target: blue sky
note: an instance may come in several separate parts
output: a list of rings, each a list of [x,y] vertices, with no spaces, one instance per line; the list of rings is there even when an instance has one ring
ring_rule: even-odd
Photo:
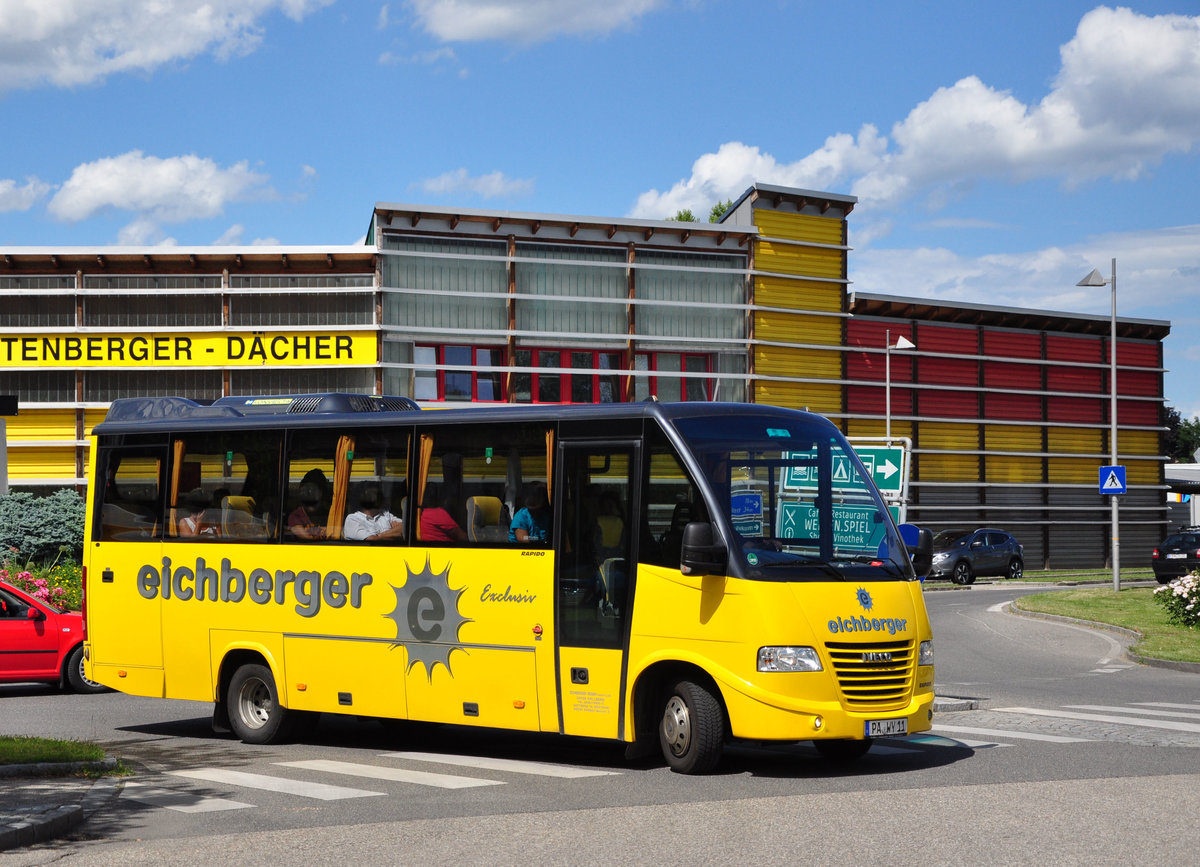
[[[363,236],[376,201],[660,219],[686,207],[699,215],[757,181],[855,195],[860,203],[851,216],[851,276],[858,291],[1107,315],[1110,292],[1074,286],[1093,266],[1106,275],[1117,257],[1119,316],[1168,320],[1166,397],[1187,419],[1200,414],[1200,13],[1194,0],[1117,7],[1073,2],[813,2],[802,0],[418,0],[366,3],[344,0],[0,0],[0,249],[40,246],[354,243]]]

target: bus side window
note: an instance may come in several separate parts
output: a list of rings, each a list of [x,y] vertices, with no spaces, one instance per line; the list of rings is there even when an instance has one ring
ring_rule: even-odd
[[[670,568],[679,568],[683,529],[690,520],[704,520],[702,505],[699,501],[698,493],[672,447],[660,431],[656,436],[651,436],[645,497],[645,520],[641,536],[640,556],[643,561]]]
[[[99,500],[96,519],[99,525],[97,538],[103,541],[143,541],[158,537],[162,512],[161,483],[162,470],[166,462],[166,451],[160,447],[105,449],[101,446],[102,456],[99,460],[104,464],[103,483],[95,494]]]
[[[275,537],[279,482],[278,473],[282,434],[275,432],[237,430],[194,434],[174,439],[171,446],[172,460],[168,483],[168,532],[172,537],[194,541],[210,541],[220,538],[241,541],[265,541]],[[201,500],[207,504],[199,514],[192,510]]]

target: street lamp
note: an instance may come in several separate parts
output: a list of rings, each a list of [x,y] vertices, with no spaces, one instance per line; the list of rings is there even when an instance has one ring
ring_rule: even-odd
[[[1111,466],[1118,466],[1117,429],[1117,302],[1116,258],[1111,259],[1111,278],[1105,279],[1095,268],[1076,285],[1082,287],[1100,287],[1107,284],[1111,286],[1110,349],[1110,436]],[[1111,507],[1112,562],[1113,591],[1120,591],[1119,552],[1119,495],[1110,494]]]
[[[893,345],[890,338],[890,328],[885,333],[885,431],[887,442],[891,443],[891,389],[890,356],[893,349],[900,350],[915,349],[917,345],[901,334]]]

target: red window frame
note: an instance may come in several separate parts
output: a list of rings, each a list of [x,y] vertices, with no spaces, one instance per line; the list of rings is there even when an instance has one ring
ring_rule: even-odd
[[[414,386],[414,397],[418,400],[432,400],[455,403],[478,402],[505,402],[507,398],[505,369],[503,365],[504,348],[491,345],[480,345],[460,343],[443,344],[417,344],[414,348],[414,363],[421,364],[416,358],[417,350],[434,349],[436,368],[415,368],[415,374],[419,376],[433,373],[436,379],[436,398],[418,395]],[[447,350],[469,350],[470,371],[455,370],[449,371],[440,368],[445,364],[462,365],[460,360],[446,360]],[[466,397],[447,397],[447,378],[449,376],[452,389],[469,379],[470,394]],[[501,353],[501,364],[485,367],[476,363],[481,352]],[[490,397],[480,397],[480,381],[491,384],[495,393]],[[492,375],[480,371],[495,370]]]
[[[578,404],[622,402],[626,399],[620,379],[625,370],[624,353],[612,350],[591,350],[572,347],[522,347],[515,352],[514,367],[533,368],[532,370],[514,373],[513,398],[515,402],[526,403]],[[541,382],[543,376],[557,379],[558,398],[543,393],[543,385],[550,389],[550,384]],[[605,391],[603,379],[615,379],[609,391],[613,399],[601,402],[600,397]],[[542,374],[537,370],[541,367],[580,371],[574,372]],[[574,356],[590,356],[587,367],[574,367]],[[614,367],[599,368],[601,355],[611,357]],[[524,401],[521,396],[524,377],[528,377],[529,399]],[[577,400],[585,388],[590,394],[591,400]],[[559,356],[553,364],[547,356],[553,354]]]
[[[635,377],[635,394],[638,389],[637,379],[645,381],[648,395],[661,399],[659,392],[659,379],[677,379],[680,384],[679,396],[669,395],[667,399],[685,401],[711,401],[713,392],[713,380],[708,378],[684,377],[689,373],[713,373],[713,356],[705,353],[687,352],[647,351],[635,353],[636,358],[644,358],[648,361],[646,370],[652,375],[645,377]],[[673,370],[659,371],[659,356],[678,356],[680,370]],[[698,385],[703,389],[703,396],[689,396],[689,389]],[[689,361],[699,361],[703,366],[703,370],[689,370]]]

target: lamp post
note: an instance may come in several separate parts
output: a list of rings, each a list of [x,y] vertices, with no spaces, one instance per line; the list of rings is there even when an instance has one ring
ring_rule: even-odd
[[[1111,466],[1118,466],[1117,429],[1117,303],[1116,257],[1111,259],[1111,277],[1105,280],[1095,268],[1076,285],[1082,287],[1099,287],[1107,284],[1111,286],[1110,347],[1110,438]],[[1110,494],[1111,509],[1112,561],[1112,578],[1114,591],[1120,591],[1119,542],[1119,495]]]
[[[894,345],[890,338],[890,328],[885,333],[885,433],[888,445],[891,441],[891,389],[890,356],[893,349],[900,350],[914,349],[917,345],[902,335],[898,337]]]

